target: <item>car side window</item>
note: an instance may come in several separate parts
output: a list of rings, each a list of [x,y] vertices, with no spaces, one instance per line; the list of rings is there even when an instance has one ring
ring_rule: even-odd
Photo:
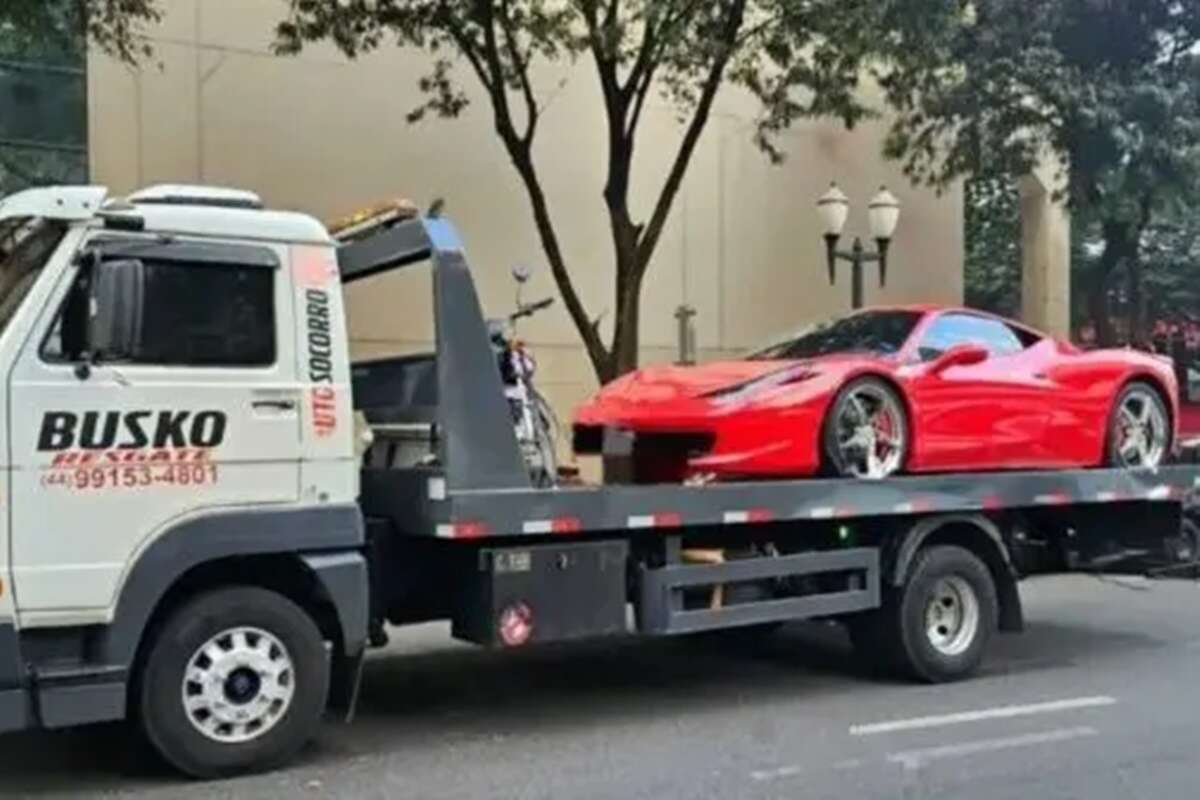
[[[951,347],[961,344],[976,344],[985,347],[993,357],[1010,355],[1021,351],[1023,346],[1020,340],[1008,326],[999,321],[969,314],[944,314],[936,319],[924,333],[918,347],[919,356],[924,362],[938,357]]]

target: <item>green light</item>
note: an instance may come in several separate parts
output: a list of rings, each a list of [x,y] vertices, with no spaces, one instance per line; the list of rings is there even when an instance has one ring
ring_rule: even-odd
[[[844,525],[838,527],[838,537],[840,541],[845,542],[849,540],[850,536],[850,530],[848,526]]]

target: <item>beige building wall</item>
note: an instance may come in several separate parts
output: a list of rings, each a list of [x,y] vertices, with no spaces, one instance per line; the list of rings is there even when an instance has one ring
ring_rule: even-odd
[[[138,72],[95,54],[89,66],[92,179],[119,192],[160,181],[224,184],[257,190],[271,206],[299,209],[327,219],[383,197],[404,195],[423,205],[440,196],[465,239],[487,313],[499,315],[513,306],[512,265],[525,264],[537,270],[527,298],[556,294],[538,243],[525,195],[494,133],[486,102],[476,102],[460,119],[408,125],[404,115],[419,103],[416,81],[430,66],[426,56],[389,47],[355,63],[322,46],[290,59],[269,55],[273,26],[284,7],[278,0],[171,0],[169,14],[154,35],[155,61]],[[789,160],[775,167],[751,144],[754,103],[731,90],[719,100],[649,274],[643,295],[643,361],[669,360],[676,354],[674,309],[683,301],[697,307],[697,337],[702,359],[735,353],[776,334],[849,308],[849,275],[842,271],[837,286],[829,286],[814,201],[836,179],[854,202],[847,235],[866,234],[866,201],[885,182],[903,203],[886,290],[879,290],[874,267],[868,268],[867,303],[961,302],[962,198],[957,188],[941,196],[913,187],[879,155],[882,126],[868,123],[849,133],[836,123],[800,123],[782,139]],[[605,151],[602,112],[590,63],[537,75],[540,94],[553,97],[539,130],[536,156],[573,275],[590,314],[611,313],[613,286],[611,250],[601,196]],[[393,274],[347,288],[355,356],[377,356],[426,345],[431,328],[428,284],[423,277]],[[562,414],[594,389],[596,381],[561,303],[520,330],[539,357],[541,385]],[[660,104],[647,110],[639,145],[632,202],[637,213],[647,215],[681,133],[670,108]]]

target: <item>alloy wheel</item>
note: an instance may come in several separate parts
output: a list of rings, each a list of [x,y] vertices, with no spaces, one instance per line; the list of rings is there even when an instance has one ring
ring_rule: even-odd
[[[1166,453],[1169,434],[1169,428],[1165,413],[1160,402],[1151,389],[1135,386],[1124,394],[1118,407],[1116,438],[1114,451],[1119,464],[1126,467],[1156,467],[1161,464]]]
[[[894,395],[884,387],[873,383],[865,383],[853,387],[840,406],[836,423],[837,445],[843,472],[854,477],[873,479],[886,477],[898,471],[902,465],[905,452],[906,431],[904,413]]]

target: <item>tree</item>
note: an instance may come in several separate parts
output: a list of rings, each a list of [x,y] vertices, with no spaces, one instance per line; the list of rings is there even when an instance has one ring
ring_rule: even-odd
[[[146,26],[158,22],[161,16],[156,0],[4,0],[0,5],[0,40],[6,53],[20,52],[29,56],[57,58],[63,54],[77,52],[77,39],[83,37],[104,51],[131,63],[152,52],[143,34]]]
[[[898,0],[892,8],[900,24],[890,41],[892,68],[881,78],[898,115],[887,144],[887,153],[902,160],[911,176],[939,185],[969,174],[1025,174],[1042,155],[1053,155],[1069,166],[1062,194],[1077,216],[1095,221],[1100,239],[1098,254],[1082,277],[1090,317],[1104,345],[1114,340],[1109,297],[1116,276],[1124,275],[1133,335],[1144,338],[1145,300],[1141,266],[1145,235],[1160,214],[1199,192],[1200,174],[1200,0],[943,0],[936,24],[903,24],[902,11],[920,0]]]
[[[151,52],[141,31],[160,17],[155,0],[3,0],[0,4],[0,60],[9,62],[0,67],[0,196],[28,186],[55,183],[73,183],[86,181],[86,157],[82,143],[86,129],[86,86],[82,70],[88,43],[131,63]],[[67,146],[61,141],[66,130],[76,131],[78,139]],[[10,102],[21,104],[10,108]]]
[[[331,40],[350,58],[378,47],[389,37],[402,46],[424,49],[434,57],[430,72],[419,81],[426,101],[409,116],[413,122],[427,116],[456,117],[468,107],[468,95],[459,81],[458,68],[465,68],[488,101],[495,130],[526,191],[536,228],[553,276],[600,381],[606,382],[636,366],[641,287],[719,90],[728,83],[749,91],[762,103],[754,140],[773,158],[781,158],[773,137],[797,118],[833,114],[850,126],[867,114],[856,93],[868,30],[875,30],[878,4],[869,0],[429,0],[290,0],[290,14],[278,28],[280,52],[295,53],[310,41]],[[563,250],[534,151],[547,99],[536,90],[535,73],[544,63],[571,61],[581,57],[591,60],[599,86],[607,128],[607,171],[602,193],[608,219],[616,277],[612,340],[603,341],[598,319],[588,313],[572,282],[570,254]],[[644,210],[630,190],[640,123],[649,97],[658,91],[673,105],[682,124],[682,135],[657,194]]]
[[[964,290],[966,304],[1006,316],[1014,316],[1019,312],[1021,297],[1020,207],[1016,183],[1010,175],[974,175],[964,183]]]

